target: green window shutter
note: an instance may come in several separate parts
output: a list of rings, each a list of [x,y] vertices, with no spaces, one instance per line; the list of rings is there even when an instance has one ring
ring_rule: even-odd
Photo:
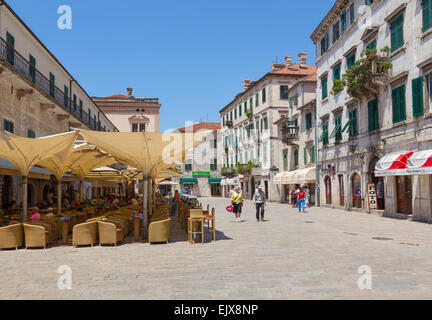
[[[240,104],[238,107],[239,113],[239,117],[243,116],[242,115],[242,109]]]
[[[404,43],[404,34],[403,30],[404,20],[404,15],[402,14],[394,20],[391,24],[390,26],[391,32],[391,52],[393,52],[402,47]]]
[[[369,131],[373,131],[378,129],[379,127],[378,107],[378,101],[379,100],[375,99],[368,102],[368,127]]]
[[[366,47],[367,51],[368,50],[376,49],[377,45],[377,40],[375,39],[371,41]]]
[[[420,116],[424,114],[423,99],[423,77],[418,77],[420,78],[413,79],[412,82],[412,88],[413,108],[413,114],[415,117]]]
[[[297,149],[295,150],[294,151],[294,162],[295,166],[298,166],[299,162],[299,150]]]
[[[335,123],[336,127],[335,129],[336,133],[335,134],[335,140],[336,142],[340,142],[342,139],[342,134],[341,130],[342,122],[342,116],[340,115],[335,118]]]
[[[328,93],[327,86],[327,77],[326,77],[321,80],[322,88],[322,99],[328,98],[327,97]]]
[[[283,153],[283,166],[285,170],[288,166],[288,153],[289,152],[285,151]]]
[[[333,70],[333,78],[339,80],[341,79],[341,72],[340,74],[341,69],[340,65],[338,66],[336,66]]]
[[[246,115],[247,109],[247,101],[245,101],[244,104],[244,112]]]
[[[432,28],[432,0],[423,0],[422,3],[423,9],[422,7],[423,17],[423,33],[431,28]]]
[[[50,94],[53,98],[55,95],[55,75],[51,73],[50,74],[49,78],[50,80]]]
[[[284,99],[285,100],[289,98],[288,93],[288,86],[284,85],[281,85],[280,88],[280,99]]]
[[[308,130],[312,128],[312,115],[311,113],[307,113],[306,116],[306,130]]]
[[[406,101],[405,94],[406,88],[404,84],[403,86],[399,87],[398,102],[399,120],[399,121],[403,121],[406,120]]]
[[[326,146],[327,146],[329,142],[328,129],[328,122],[325,122],[323,125],[323,145]]]
[[[350,126],[349,127],[349,137],[355,137],[358,135],[357,124],[357,109],[353,109],[349,111]]]
[[[266,90],[267,89],[263,88],[262,93],[262,102],[265,103],[266,101]]]
[[[356,59],[356,53],[354,53],[350,55],[347,59],[347,68],[349,69],[355,65]]]
[[[230,111],[230,119],[232,122],[233,118],[233,113],[234,112]]]
[[[268,117],[264,118],[264,129],[267,130],[268,128],[268,118],[266,118]]]
[[[237,109],[235,109],[234,112],[234,119],[237,119]]]
[[[307,149],[305,146],[304,151],[304,163],[306,166],[307,162]]]
[[[14,132],[14,123],[11,121],[4,119],[4,122],[3,129],[8,132],[13,134]]]
[[[260,94],[256,93],[255,100],[256,105],[258,108],[259,102],[259,95]]]
[[[341,18],[341,32],[343,33],[346,29],[346,21],[347,23],[346,16],[346,11],[344,11],[343,13],[342,11]]]

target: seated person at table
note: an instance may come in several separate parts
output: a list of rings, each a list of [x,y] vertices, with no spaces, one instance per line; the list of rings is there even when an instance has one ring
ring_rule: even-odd
[[[133,198],[132,197],[130,203],[133,205],[138,205],[138,203],[137,199]]]
[[[54,216],[53,208],[51,207],[49,207],[46,212],[46,216]]]
[[[39,211],[39,208],[37,207],[32,207],[31,209],[31,213],[30,220],[37,220],[41,218]]]

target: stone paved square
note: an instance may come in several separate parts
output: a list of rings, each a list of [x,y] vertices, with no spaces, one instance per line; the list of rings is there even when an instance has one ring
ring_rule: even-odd
[[[266,222],[256,222],[253,204],[246,200],[241,223],[236,223],[234,216],[224,210],[228,200],[219,198],[204,198],[202,202],[216,208],[217,242],[211,242],[208,234],[205,243],[188,244],[186,232],[180,229],[177,220],[173,224],[170,244],[127,243],[114,247],[85,247],[75,248],[67,246],[51,247],[45,250],[30,249],[0,251],[0,262],[2,266],[0,277],[0,299],[345,299],[432,299],[432,245],[430,241],[431,228],[429,224],[386,218],[374,215],[322,208],[311,208],[304,215],[284,204],[270,203],[266,205]],[[69,265],[72,270],[72,290],[58,290],[57,282],[60,275],[56,271],[60,265]],[[372,273],[372,290],[360,290],[357,284],[359,277],[358,268],[363,265],[370,266]]]

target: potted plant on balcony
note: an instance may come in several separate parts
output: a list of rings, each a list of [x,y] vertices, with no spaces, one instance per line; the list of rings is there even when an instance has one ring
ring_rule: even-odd
[[[390,50],[388,45],[380,50],[384,55],[378,54],[376,49],[364,50],[361,55],[361,59],[357,61],[355,65],[350,68],[342,77],[341,81],[336,83],[336,87],[332,91],[341,90],[346,86],[348,89],[348,94],[355,98],[360,98],[364,96],[369,96],[371,92],[376,95],[378,88],[378,86],[382,84],[378,82],[378,78],[383,78],[387,76],[388,72],[392,67],[392,63],[389,61],[388,56]]]
[[[250,120],[253,116],[253,110],[252,109],[248,109],[246,112],[246,115]]]

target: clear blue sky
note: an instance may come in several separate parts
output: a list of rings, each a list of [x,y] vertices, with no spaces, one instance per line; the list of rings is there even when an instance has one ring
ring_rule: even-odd
[[[242,79],[256,80],[269,71],[276,58],[281,62],[286,55],[291,54],[296,61],[299,52],[307,51],[309,55],[308,63],[315,64],[315,51],[313,43],[309,37],[333,4],[334,0],[220,0],[216,1],[202,0],[125,0],[121,1],[107,0],[7,0],[11,6],[79,82],[91,96],[104,96],[126,92],[127,87],[134,87],[134,97],[158,97],[162,105],[160,119],[160,130],[183,127],[185,120],[194,121],[220,121],[219,110],[232,100],[235,95],[242,90]],[[58,7],[65,4],[72,7],[73,30],[61,30],[57,28]]]

